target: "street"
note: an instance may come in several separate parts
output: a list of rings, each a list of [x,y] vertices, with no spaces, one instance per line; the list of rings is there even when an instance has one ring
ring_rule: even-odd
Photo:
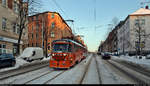
[[[101,57],[96,54],[89,54],[87,58],[82,61],[78,64],[71,68],[66,70],[49,68],[48,64],[38,69],[27,72],[21,73],[17,75],[6,77],[8,78],[1,78],[0,80],[0,84],[135,84],[139,83],[136,79],[130,76],[128,76],[123,72],[116,68],[107,61],[106,60],[102,60]],[[34,69],[34,66],[30,66],[33,67]],[[112,61],[110,60],[109,60],[110,62]],[[116,63],[119,64],[119,63],[120,62]],[[149,83],[148,81],[147,83]]]

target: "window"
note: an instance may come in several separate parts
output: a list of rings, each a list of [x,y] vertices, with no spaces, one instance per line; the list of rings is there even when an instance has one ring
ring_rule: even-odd
[[[51,28],[54,28],[55,27],[55,23],[54,22],[51,24]]]
[[[33,33],[32,35],[32,40],[33,38]]]
[[[145,19],[139,19],[141,20],[137,19],[136,18],[135,23],[136,27],[138,24],[143,25],[145,25]]]
[[[54,18],[55,14],[54,16],[54,13],[52,13],[51,18]]]
[[[17,31],[17,35],[18,34],[20,33],[20,29],[17,25],[16,27]]]
[[[6,48],[6,44],[5,46],[3,43],[2,48]]]
[[[0,44],[0,54],[5,53],[6,53],[6,45],[4,44]]]
[[[32,17],[32,21],[34,21],[34,17]]]
[[[136,19],[135,22],[136,27],[139,23],[139,19]]]
[[[51,32],[51,37],[55,37],[55,36],[54,32]]]
[[[3,17],[2,20],[2,30],[5,30],[6,28],[6,23],[7,19]]]
[[[6,0],[2,0],[2,6],[6,7]]]
[[[145,19],[142,19],[141,21],[141,25],[145,25]]]
[[[36,39],[38,39],[38,33],[36,33]]]
[[[14,12],[18,13],[19,7],[16,1],[14,1],[13,6],[13,8]]]
[[[15,55],[17,52],[17,44],[13,44],[13,54]]]
[[[32,32],[33,30],[33,24],[32,26]]]
[[[16,32],[16,23],[14,23],[13,26],[13,32]]]
[[[36,30],[38,33],[39,29],[39,23],[37,21],[36,26]]]

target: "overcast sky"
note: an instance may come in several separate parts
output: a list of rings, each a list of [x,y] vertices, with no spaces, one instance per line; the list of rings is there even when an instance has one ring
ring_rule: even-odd
[[[108,24],[110,24],[113,18],[116,17],[120,20],[124,20],[128,15],[134,12],[140,8],[141,8],[140,2],[145,1],[147,0],[55,0],[56,2],[56,3],[52,0],[43,0],[42,12],[45,11],[55,11],[60,13],[60,14],[64,19],[65,20],[70,19],[74,20],[74,28],[73,28],[75,31],[77,35],[84,35],[83,39],[88,47],[88,50],[92,51],[96,51],[102,40],[105,40],[108,26]],[[96,16],[94,16],[95,14],[94,8],[95,9],[96,7]],[[73,26],[70,22],[69,24],[72,28]],[[99,27],[95,31],[95,26]]]

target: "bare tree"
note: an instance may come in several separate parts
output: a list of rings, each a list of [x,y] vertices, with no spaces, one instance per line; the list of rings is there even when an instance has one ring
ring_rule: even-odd
[[[137,24],[136,24],[134,29],[132,31],[132,35],[134,35],[135,39],[136,37],[135,43],[132,43],[128,40],[124,40],[127,41],[127,45],[128,45],[135,49],[137,55],[142,55],[142,53],[145,47],[146,40],[149,36],[150,34],[146,34],[145,28],[143,26],[142,28],[142,23],[140,22],[140,18],[138,23],[137,21]]]
[[[38,10],[37,10],[40,3],[40,0],[19,0],[18,8],[18,12],[17,25],[19,28],[19,37],[17,47],[17,53],[19,56],[20,50],[20,43],[23,31],[27,26],[28,24],[28,16],[31,15],[32,15],[38,12]]]

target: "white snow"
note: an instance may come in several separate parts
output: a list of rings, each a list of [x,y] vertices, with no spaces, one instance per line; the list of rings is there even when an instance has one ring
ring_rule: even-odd
[[[85,69],[87,65],[90,61],[91,57],[91,56],[90,54],[87,58],[77,65],[75,65],[75,67],[68,70],[60,76],[59,76],[55,79],[49,82],[48,84],[79,84],[80,81],[83,76]]]
[[[126,61],[137,64],[150,69],[150,59],[144,59],[147,57],[142,56],[142,59],[136,58],[136,56],[126,56],[128,55],[124,56],[123,55],[121,56],[117,57],[119,56],[112,56],[112,59],[122,60]]]
[[[96,58],[98,62],[99,65],[98,65],[101,77],[102,84],[127,84],[132,83],[130,82],[123,77],[118,74],[118,72],[113,71],[111,67],[106,64],[106,62],[99,57],[97,56]]]
[[[17,76],[11,77],[5,80],[5,79],[0,81],[0,84],[22,84],[28,81],[33,79],[34,78],[39,76],[43,73],[48,72],[50,70],[49,67],[43,67],[45,68],[41,68],[41,69],[30,72],[23,74]]]
[[[16,58],[16,63],[14,67],[8,67],[1,69],[0,68],[0,72],[8,71],[11,70],[19,68],[21,66],[28,64],[35,63],[41,61],[49,60],[51,57],[46,58],[45,56],[43,60],[36,60],[32,62],[31,63],[26,61],[21,58],[19,57],[21,56],[17,57]]]
[[[100,84],[100,83],[97,67],[96,69],[96,65],[95,58],[93,58],[92,57],[91,62],[87,71],[84,79],[82,83],[83,84]]]

